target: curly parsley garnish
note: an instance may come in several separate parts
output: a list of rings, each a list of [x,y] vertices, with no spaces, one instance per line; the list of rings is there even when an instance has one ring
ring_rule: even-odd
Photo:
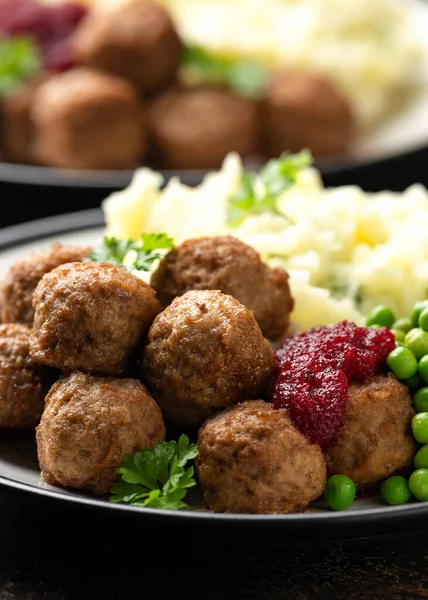
[[[246,217],[264,213],[270,213],[287,217],[277,209],[277,199],[281,194],[295,184],[299,172],[312,163],[311,153],[305,149],[296,154],[285,153],[279,158],[268,161],[258,174],[250,173],[243,174],[238,191],[228,200],[227,217],[227,224],[231,227],[238,227]]]
[[[181,64],[181,75],[187,81],[193,84],[224,84],[234,91],[243,96],[254,98],[260,97],[267,84],[269,75],[268,70],[262,64],[246,59],[240,59],[218,56],[198,46],[188,46],[184,51]]]
[[[104,241],[102,245],[91,252],[84,261],[107,262],[117,266],[123,267],[131,271],[135,270],[146,271],[150,271],[154,261],[162,258],[164,254],[158,251],[174,248],[174,242],[166,233],[143,233],[139,242],[132,240],[123,240],[113,237],[104,237]]]
[[[0,96],[5,96],[13,93],[25,82],[35,75],[41,68],[41,61],[39,52],[37,46],[30,38],[24,37],[15,37],[13,38],[0,38]]]
[[[193,466],[185,468],[186,464],[198,455],[198,450],[196,444],[190,444],[187,436],[183,434],[178,441],[161,442],[156,445],[154,449],[146,449],[133,455],[125,455],[123,465],[117,470],[122,476],[122,480],[114,485],[111,490],[111,503],[125,502],[133,505],[174,510],[185,508],[190,508],[183,500],[187,493],[188,489],[196,485]]]

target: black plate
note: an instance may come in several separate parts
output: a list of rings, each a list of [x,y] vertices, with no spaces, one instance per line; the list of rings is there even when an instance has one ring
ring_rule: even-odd
[[[0,436],[0,484],[59,501],[73,503],[85,508],[109,513],[111,517],[121,515],[148,525],[193,528],[209,528],[211,532],[237,536],[258,536],[266,539],[288,541],[296,540],[305,541],[340,539],[374,536],[396,532],[402,529],[417,529],[421,519],[428,518],[428,503],[413,503],[396,507],[385,506],[376,497],[355,502],[353,508],[340,512],[327,511],[318,505],[314,512],[286,515],[253,515],[215,514],[205,511],[169,511],[136,507],[110,503],[107,498],[101,498],[48,486],[38,479],[39,472],[34,437],[30,435]],[[43,246],[47,244],[46,238],[52,236],[60,241],[63,235],[98,228],[100,239],[102,235],[103,217],[101,210],[97,209],[58,216],[10,227],[0,232],[0,264],[3,256],[2,270],[5,266],[6,254],[26,244]]]

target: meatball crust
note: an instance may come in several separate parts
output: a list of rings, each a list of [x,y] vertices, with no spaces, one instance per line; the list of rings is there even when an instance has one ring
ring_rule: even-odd
[[[206,421],[200,430],[198,440],[199,455],[195,462],[206,505],[215,512],[247,513],[288,513],[300,511],[323,493],[326,480],[326,464],[319,445],[312,444],[293,426],[285,409],[275,410],[271,404],[256,400],[244,402],[226,410]]]
[[[258,253],[248,245],[231,236],[219,236],[188,240],[168,253],[152,276],[151,285],[156,291],[161,304],[166,306],[177,296],[194,289],[216,289],[235,298],[252,311],[265,337],[276,341],[284,335],[289,325],[289,317],[293,304],[288,283],[288,275],[283,269],[271,269],[261,261]]]
[[[315,157],[320,157],[342,153],[346,150],[352,138],[354,127],[354,119],[349,103],[336,87],[328,80],[318,75],[301,73],[279,72],[274,74],[267,89],[265,108],[268,154],[275,157],[286,151],[296,152],[308,147]]]
[[[329,476],[335,474],[342,474],[351,478],[359,489],[377,484],[398,470],[411,464],[416,450],[416,446],[412,435],[411,424],[414,412],[407,387],[391,374],[387,376],[377,375],[364,382],[352,383],[349,387],[349,398],[346,406],[345,421],[337,443],[326,450],[326,459]]]
[[[257,103],[241,97],[227,90],[211,88],[195,88],[193,89],[174,89],[155,99],[148,112],[149,132],[157,162],[166,168],[213,168],[220,167],[227,153],[233,151],[238,153],[243,157],[251,157],[258,153],[259,132]]]
[[[104,6],[100,3],[90,11],[75,33],[74,46],[78,62],[122,77],[134,83],[141,91],[152,92],[164,87],[172,81],[178,69],[181,55],[182,44],[169,14],[162,6],[149,0],[131,0],[118,6]]]
[[[147,344],[143,352],[143,379],[163,411],[166,418],[177,425],[198,425],[215,410],[249,398],[259,397],[268,391],[275,367],[274,353],[263,336],[252,313],[235,299],[218,291],[190,291],[175,299],[155,320],[149,331]]]
[[[117,479],[116,469],[121,465],[125,454],[133,454],[146,448],[152,448],[159,442],[165,439],[165,428],[161,411],[144,386],[138,380],[130,379],[101,378],[77,372],[66,378],[59,380],[51,389],[46,398],[46,407],[36,433],[38,455],[42,476],[47,483],[84,490],[97,494],[106,494]]]
[[[142,105],[138,92],[131,83],[115,76],[82,68],[76,68],[55,76],[36,89],[31,115],[34,127],[35,153],[40,162],[62,168],[89,169],[114,169],[131,168],[144,158],[147,148],[146,131]]]
[[[147,284],[124,269],[108,263],[85,262],[67,264],[58,267],[44,276],[37,286],[33,299],[35,314],[31,345],[31,356],[38,362],[70,371],[77,370],[105,375],[126,375],[130,373],[141,341],[160,309],[153,290]]]
[[[33,321],[34,311],[32,304],[33,294],[39,281],[44,275],[60,265],[70,262],[81,261],[91,251],[91,247],[68,246],[56,242],[51,247],[25,255],[12,264],[5,278],[2,288],[2,304],[1,319],[3,323],[20,323],[31,327]]]
[[[32,429],[39,423],[44,407],[45,396],[54,380],[54,375],[51,370],[34,362],[30,356],[30,329],[23,325],[17,324],[2,324],[0,328],[0,430]]]

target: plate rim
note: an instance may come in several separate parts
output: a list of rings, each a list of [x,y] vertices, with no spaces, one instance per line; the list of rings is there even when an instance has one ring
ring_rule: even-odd
[[[114,510],[118,513],[129,514],[140,514],[153,520],[164,519],[183,523],[201,521],[205,524],[213,522],[218,525],[228,523],[262,525],[272,526],[277,525],[300,529],[323,527],[326,523],[337,526],[344,525],[367,525],[374,522],[378,524],[396,520],[398,516],[413,518],[428,516],[428,503],[418,502],[396,506],[377,507],[358,510],[333,511],[285,514],[261,514],[215,513],[208,511],[173,511],[162,509],[154,509],[107,502],[99,497],[75,495],[71,492],[66,493],[20,481],[0,473],[0,485],[47,497],[58,499],[82,505]],[[101,208],[68,213],[39,219],[0,229],[0,252],[60,234],[81,231],[101,227],[105,224]]]

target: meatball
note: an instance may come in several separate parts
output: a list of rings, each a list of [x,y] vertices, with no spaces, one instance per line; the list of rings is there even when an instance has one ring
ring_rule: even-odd
[[[0,430],[25,429],[32,429],[39,423],[44,407],[45,396],[54,380],[54,375],[53,371],[35,363],[30,356],[30,329],[23,325],[17,324],[0,325]]]
[[[118,77],[81,68],[77,68],[55,76],[37,88],[31,113],[35,132],[35,154],[42,163],[58,167],[82,169],[113,169],[132,168],[145,156],[147,145],[142,103],[132,84]]]
[[[189,169],[219,167],[228,152],[235,151],[243,157],[250,157],[258,153],[258,111],[256,102],[241,97],[229,91],[221,89],[196,89],[172,90],[156,99],[149,110],[149,133],[157,162],[166,168]]]
[[[2,99],[1,106],[1,132],[2,152],[4,160],[14,163],[33,164],[38,162],[34,150],[34,130],[31,117],[31,111],[36,91],[40,84],[47,79],[46,75],[32,79],[33,80],[21,87],[11,95],[7,95]]]
[[[411,422],[414,412],[407,387],[396,380],[393,375],[377,375],[362,383],[352,383],[349,387],[349,398],[347,402],[344,425],[337,443],[326,450],[327,467],[329,475],[342,474],[351,478],[359,489],[377,484],[398,470],[411,464],[416,448],[411,429]]]
[[[113,73],[131,81],[143,92],[153,92],[168,85],[175,77],[181,57],[182,45],[170,15],[162,6],[149,0],[132,0],[118,6],[99,5],[89,13],[76,32],[74,40],[74,47],[78,62],[104,71]]]
[[[271,404],[256,400],[244,402],[226,410],[208,420],[200,430],[198,440],[199,455],[196,459],[197,474],[204,494],[204,501],[211,510],[218,512],[247,513],[288,513],[300,511],[323,493],[326,480],[326,464],[319,445],[310,443],[292,424],[286,410],[275,410]]]
[[[351,140],[354,127],[354,119],[348,102],[330,81],[318,75],[312,74],[279,72],[273,76],[267,89],[265,103],[267,149],[270,156],[277,156],[286,151],[295,152],[308,147],[315,157],[320,157],[342,153],[346,150]]]
[[[190,291],[175,299],[155,320],[149,331],[147,344],[143,352],[143,378],[168,420],[179,425],[198,425],[215,410],[249,398],[256,398],[268,392],[275,366],[274,353],[263,336],[252,313],[235,299],[218,291]]]
[[[265,337],[276,341],[284,335],[289,325],[289,316],[293,306],[288,283],[288,274],[280,268],[273,269],[264,264],[255,250],[232,236],[220,236],[188,240],[168,253],[152,276],[151,285],[156,291],[161,304],[168,305],[175,297],[193,289],[216,289],[232,296],[252,311]]]
[[[59,243],[55,243],[49,248],[31,253],[20,258],[13,263],[6,276],[2,288],[2,304],[1,320],[5,323],[15,322],[31,326],[34,315],[34,310],[32,304],[33,293],[38,283],[43,276],[58,266],[70,262],[81,261],[91,251],[91,247],[84,247],[63,245]]]
[[[77,372],[66,378],[59,380],[51,389],[46,398],[46,407],[36,433],[38,456],[43,479],[49,484],[85,490],[97,494],[107,493],[117,478],[116,469],[121,465],[125,454],[133,454],[146,448],[152,448],[159,442],[165,439],[165,427],[160,409],[139,380],[129,379],[101,378]]]
[[[153,290],[145,283],[123,268],[107,263],[86,262],[82,263],[75,262],[60,266],[44,276],[37,286],[33,299],[35,314],[30,354],[40,363],[72,371],[77,370],[105,375],[126,375],[130,373],[142,338],[160,309]]]

